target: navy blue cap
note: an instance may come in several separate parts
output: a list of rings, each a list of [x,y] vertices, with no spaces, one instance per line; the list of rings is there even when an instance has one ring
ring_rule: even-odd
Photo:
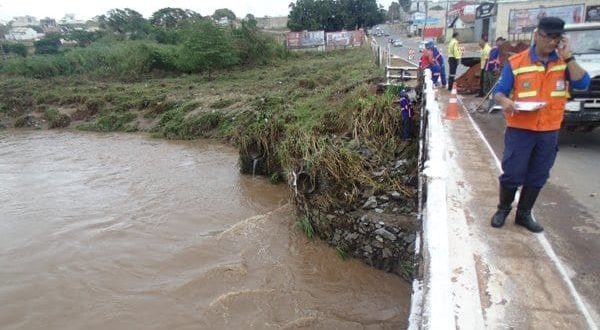
[[[565,32],[564,28],[565,22],[561,19],[557,17],[544,17],[539,20],[538,27],[538,31],[542,31],[547,34],[562,34]]]

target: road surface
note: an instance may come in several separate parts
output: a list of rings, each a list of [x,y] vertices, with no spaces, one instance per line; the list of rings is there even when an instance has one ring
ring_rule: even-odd
[[[570,277],[576,289],[583,297],[595,319],[598,323],[600,310],[600,248],[600,174],[597,167],[600,162],[600,129],[587,133],[575,133],[561,130],[560,135],[558,156],[547,185],[543,189],[535,207],[536,219],[544,226],[546,235],[558,257],[569,269]],[[470,112],[471,116],[480,128],[498,158],[502,160],[503,144],[503,136],[505,125],[502,112],[497,111],[492,113]],[[472,109],[482,100],[473,96],[461,96],[460,98],[466,109]],[[490,210],[490,216],[494,210]]]

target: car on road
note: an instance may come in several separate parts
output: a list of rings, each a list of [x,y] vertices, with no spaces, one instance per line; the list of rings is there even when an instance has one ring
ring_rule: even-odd
[[[396,40],[393,42],[393,46],[396,47],[401,47],[403,46],[403,42],[400,40]]]

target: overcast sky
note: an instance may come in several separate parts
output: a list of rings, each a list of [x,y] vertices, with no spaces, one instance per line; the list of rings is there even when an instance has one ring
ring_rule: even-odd
[[[293,0],[253,0],[249,1],[233,0],[204,1],[184,0],[161,1],[157,0],[94,0],[90,1],[80,0],[49,0],[45,1],[35,0],[0,0],[0,21],[10,21],[13,17],[29,15],[39,19],[47,17],[61,19],[67,13],[75,14],[76,19],[86,20],[98,15],[104,14],[111,9],[118,8],[130,8],[138,12],[147,18],[159,9],[166,7],[188,9],[192,10],[204,16],[212,15],[216,9],[223,8],[231,9],[239,17],[245,17],[249,12],[257,17],[270,16],[285,16],[289,13],[288,4]],[[377,0],[386,10],[393,0]]]

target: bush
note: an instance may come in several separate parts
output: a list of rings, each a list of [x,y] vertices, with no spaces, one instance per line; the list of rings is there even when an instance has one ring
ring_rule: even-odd
[[[104,132],[117,131],[130,131],[130,127],[126,125],[137,117],[135,114],[128,112],[124,113],[112,113],[106,114],[101,117],[94,123],[81,125],[79,128],[83,130],[100,131]]]
[[[28,52],[27,48],[28,47],[23,44],[19,43],[10,43],[6,42],[8,43],[2,43],[2,47],[3,47],[5,53],[10,54],[14,54],[18,55],[22,57],[26,57]]]
[[[66,127],[70,125],[71,119],[68,115],[60,113],[59,111],[53,108],[51,108],[46,110],[45,115],[46,119],[48,120],[49,128],[61,128]]]

